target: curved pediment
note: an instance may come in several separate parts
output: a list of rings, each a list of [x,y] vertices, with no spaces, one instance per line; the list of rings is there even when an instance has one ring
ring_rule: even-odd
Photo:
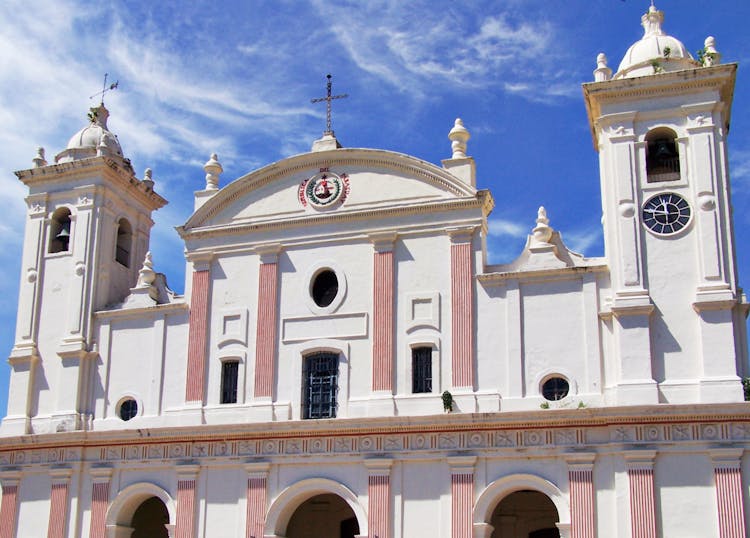
[[[264,224],[312,216],[349,214],[363,211],[384,210],[469,199],[475,200],[477,195],[475,188],[440,167],[407,155],[381,150],[359,149],[336,149],[299,155],[269,165],[239,178],[219,191],[192,215],[181,229],[185,231],[208,228],[215,229],[230,226]],[[306,182],[328,171],[341,179],[341,198],[329,206],[315,205],[304,195]]]

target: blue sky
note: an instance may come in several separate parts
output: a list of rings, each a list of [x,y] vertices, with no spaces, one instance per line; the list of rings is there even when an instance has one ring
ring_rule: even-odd
[[[187,220],[192,208],[192,192],[205,186],[202,166],[214,151],[224,167],[222,185],[262,165],[308,150],[325,128],[325,107],[309,101],[325,94],[325,74],[334,74],[334,92],[350,96],[334,103],[333,129],[343,146],[381,148],[410,154],[436,164],[451,155],[447,132],[459,116],[472,134],[467,152],[477,160],[478,187],[491,189],[497,205],[490,219],[489,262],[509,262],[520,252],[541,204],[570,248],[589,256],[603,255],[598,159],[592,145],[580,84],[591,80],[597,53],[605,52],[614,71],[628,46],[641,37],[640,17],[650,2],[629,0],[396,1],[179,1],[142,2],[138,1],[4,0],[0,5],[0,126],[0,199],[5,215],[0,224],[0,260],[5,268],[0,284],[0,348],[5,357],[12,347],[25,210],[25,188],[11,172],[30,167],[37,146],[45,146],[50,163],[71,135],[85,125],[91,95],[100,89],[105,71],[120,87],[105,98],[111,114],[109,124],[140,177],[150,166],[157,189],[171,203],[157,213],[150,243],[156,269],[167,274],[170,286],[181,293],[185,274],[181,243],[173,228]],[[665,12],[664,31],[682,40],[693,54],[713,34],[724,62],[740,62],[729,144],[740,283],[750,278],[750,247],[742,233],[750,221],[750,42],[747,38],[750,1],[659,0],[655,5]],[[0,414],[4,414],[9,366],[0,366]]]

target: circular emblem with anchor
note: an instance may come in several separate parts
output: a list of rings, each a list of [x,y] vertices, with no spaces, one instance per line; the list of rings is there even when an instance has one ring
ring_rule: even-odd
[[[316,208],[321,208],[330,207],[338,202],[343,202],[349,189],[348,177],[344,174],[340,175],[332,172],[325,167],[316,174],[302,182],[299,189],[299,199],[303,206],[309,204]]]

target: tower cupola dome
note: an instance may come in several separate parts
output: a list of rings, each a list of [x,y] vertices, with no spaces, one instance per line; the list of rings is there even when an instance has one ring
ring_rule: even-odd
[[[65,150],[61,151],[55,158],[56,163],[63,163],[98,156],[118,157],[123,160],[122,150],[116,136],[108,130],[107,123],[109,113],[102,102],[100,105],[91,108],[89,114],[90,123],[81,129],[71,137]]]
[[[625,54],[613,79],[629,78],[694,68],[697,64],[681,41],[665,33],[662,28],[665,15],[652,4],[649,9],[641,18],[641,23],[644,29],[644,35],[640,40],[631,45]]]

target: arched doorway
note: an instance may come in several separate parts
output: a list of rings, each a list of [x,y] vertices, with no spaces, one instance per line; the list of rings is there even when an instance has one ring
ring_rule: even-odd
[[[134,530],[130,538],[167,538],[169,537],[166,525],[169,523],[169,513],[164,503],[157,497],[150,497],[141,503],[135,511],[132,518],[131,526]]]
[[[338,495],[330,493],[322,493],[314,496],[301,503],[294,512],[289,521],[286,534],[286,538],[315,538],[319,536],[324,536],[328,538],[353,538],[359,534],[359,526],[354,512],[347,502]]]
[[[561,538],[556,525],[559,520],[557,509],[551,499],[541,492],[530,490],[520,490],[512,493],[501,500],[492,513],[490,524],[494,529],[491,538]]]

